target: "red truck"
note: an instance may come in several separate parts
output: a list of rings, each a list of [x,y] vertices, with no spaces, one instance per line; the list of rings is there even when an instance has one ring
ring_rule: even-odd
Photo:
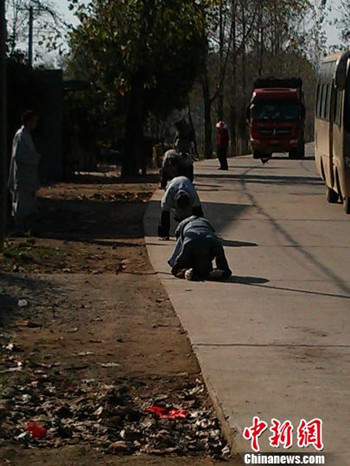
[[[305,112],[304,97],[302,87],[302,80],[298,78],[280,79],[274,78],[257,79],[254,84],[254,89],[250,103],[247,112],[247,117],[249,122],[250,138],[254,158],[259,158],[266,161],[271,157],[273,153],[288,153],[290,159],[301,159],[305,157],[304,136],[304,130]]]

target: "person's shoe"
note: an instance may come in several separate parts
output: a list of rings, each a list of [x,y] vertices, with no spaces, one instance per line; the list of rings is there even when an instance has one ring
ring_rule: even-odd
[[[224,275],[224,271],[219,269],[215,269],[210,272],[210,279],[215,280],[220,280],[222,279]]]
[[[185,272],[185,279],[189,281],[193,281],[194,277],[194,270],[192,267],[191,269],[187,269]]]

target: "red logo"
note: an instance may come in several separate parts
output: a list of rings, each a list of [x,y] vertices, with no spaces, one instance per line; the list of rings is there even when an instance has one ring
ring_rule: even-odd
[[[314,446],[319,451],[324,449],[322,434],[323,426],[322,420],[317,418],[308,422],[304,419],[301,420],[298,429],[298,447],[303,448],[310,446]]]
[[[251,440],[251,445],[252,449],[256,452],[260,451],[258,440],[264,431],[268,428],[268,424],[266,422],[259,420],[261,419],[257,416],[253,418],[253,425],[249,428],[245,428],[243,434],[243,435],[246,440]]]
[[[269,428],[273,435],[269,437],[270,446],[276,448],[282,446],[286,449],[292,448],[293,443],[293,432],[294,428],[292,423],[288,420],[283,423],[283,424],[279,421],[275,419],[272,419],[272,426]]]
[[[324,449],[323,438],[323,423],[321,419],[315,418],[307,422],[304,418],[300,422],[297,431],[297,444],[299,448],[306,448],[311,446],[320,451]],[[293,435],[294,427],[291,421],[287,420],[283,422],[273,418],[269,429],[272,435],[269,436],[269,443],[271,448],[278,448],[282,447],[287,450],[293,446]],[[243,432],[243,437],[251,442],[251,448],[256,452],[260,452],[259,439],[269,426],[266,422],[255,416],[252,424],[250,427],[246,427]]]

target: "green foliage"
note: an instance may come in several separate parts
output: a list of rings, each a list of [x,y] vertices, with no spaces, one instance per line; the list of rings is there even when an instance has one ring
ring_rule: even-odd
[[[135,77],[138,76],[138,86],[142,85],[146,110],[164,116],[174,108],[183,106],[204,59],[206,51],[205,20],[202,2],[191,2],[180,0],[121,0],[117,2],[110,0],[93,0],[87,8],[79,7],[77,13],[82,23],[72,35],[72,55],[79,63],[84,62],[82,74],[89,78],[109,102],[127,98],[135,83]]]

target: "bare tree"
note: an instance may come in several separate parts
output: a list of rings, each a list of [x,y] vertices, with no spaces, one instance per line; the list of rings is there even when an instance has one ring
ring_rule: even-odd
[[[42,0],[6,0],[6,13],[8,24],[8,47],[10,55],[27,50],[28,61],[31,65],[32,59],[33,46],[35,45],[35,51],[34,55],[36,59],[41,58],[45,52],[55,51],[61,56],[67,49],[66,33],[71,28],[63,19],[50,1]]]

